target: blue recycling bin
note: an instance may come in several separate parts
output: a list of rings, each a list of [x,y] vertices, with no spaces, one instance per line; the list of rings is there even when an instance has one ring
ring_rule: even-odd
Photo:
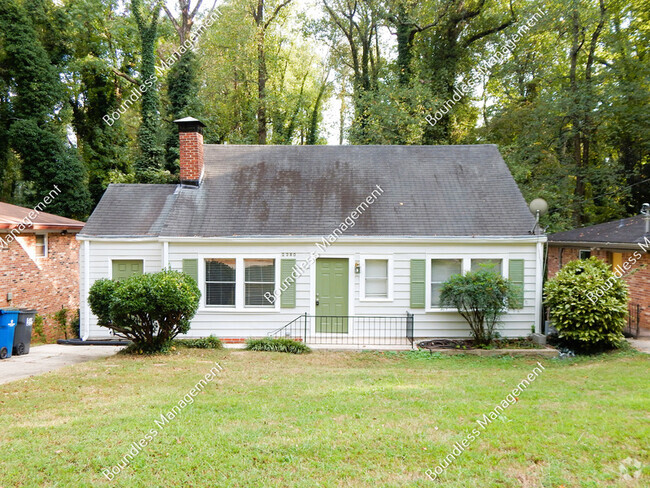
[[[19,310],[14,310],[0,309],[0,359],[11,358],[14,338],[14,333],[18,318]]]

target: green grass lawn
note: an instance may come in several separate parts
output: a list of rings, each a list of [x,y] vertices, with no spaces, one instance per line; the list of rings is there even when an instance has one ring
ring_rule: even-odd
[[[435,482],[424,474],[439,464],[477,425],[476,421],[502,401],[535,366],[535,359],[432,356],[428,353],[317,352],[300,356],[272,353],[183,349],[169,356],[145,357],[119,356],[0,386],[0,487],[26,486],[67,487],[97,486],[324,487],[595,487],[612,486],[650,486],[650,356],[627,352],[573,360],[540,360],[546,369],[498,419],[489,424]],[[217,361],[224,369],[162,430],[153,423],[180,401]],[[102,475],[102,470],[118,464],[134,443],[154,428],[159,432],[111,482]],[[630,456],[644,464],[641,480],[626,483],[618,472],[621,461]]]

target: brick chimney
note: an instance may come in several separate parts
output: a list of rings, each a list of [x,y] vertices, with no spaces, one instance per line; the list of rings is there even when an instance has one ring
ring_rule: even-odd
[[[181,184],[199,186],[203,175],[204,165],[203,142],[203,128],[205,125],[200,121],[191,117],[187,117],[173,121],[178,124],[179,131],[180,153],[180,178]]]

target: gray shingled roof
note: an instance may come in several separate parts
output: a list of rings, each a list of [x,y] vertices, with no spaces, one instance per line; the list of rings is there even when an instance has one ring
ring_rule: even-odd
[[[83,229],[80,235],[99,236],[158,236],[165,214],[164,210],[168,211],[173,202],[173,196],[178,185],[134,184],[110,184]]]
[[[491,145],[453,146],[264,146],[204,145],[205,175],[200,188],[178,187],[176,193],[171,185],[111,185],[83,230],[83,235],[144,235],[217,237],[222,236],[318,236],[330,234],[378,185],[385,191],[357,221],[356,225],[346,232],[346,236],[527,236],[535,223],[517,186],[496,147]]]
[[[549,243],[566,243],[602,245],[602,247],[616,247],[616,244],[626,244],[630,247],[635,247],[639,242],[644,242],[645,228],[644,216],[639,215],[632,217],[613,221],[549,235],[548,239]]]

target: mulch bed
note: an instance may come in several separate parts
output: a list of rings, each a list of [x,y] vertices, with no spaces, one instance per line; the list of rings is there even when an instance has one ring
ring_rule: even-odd
[[[544,349],[529,339],[510,339],[494,340],[490,347],[478,347],[474,345],[474,341],[470,339],[434,339],[423,341],[417,344],[418,348],[423,349],[454,349],[458,350],[487,349]]]

